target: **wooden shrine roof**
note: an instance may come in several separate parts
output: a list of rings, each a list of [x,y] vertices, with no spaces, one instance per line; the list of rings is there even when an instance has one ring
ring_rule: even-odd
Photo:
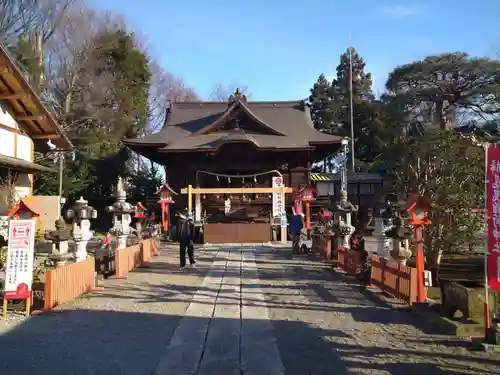
[[[140,139],[129,139],[123,142],[136,151],[154,148],[158,153],[170,153],[192,151],[215,151],[223,144],[244,142],[253,144],[257,149],[282,151],[286,150],[313,149],[318,144],[333,145],[340,145],[341,137],[321,133],[315,129],[311,120],[309,108],[303,101],[269,102],[254,102],[234,99],[224,102],[180,102],[171,104],[164,127],[158,132]],[[210,132],[213,128],[223,124],[226,118],[232,118],[231,113],[241,117],[242,113],[252,120],[263,132],[248,132],[242,129],[233,129],[225,131]]]
[[[0,100],[5,100],[13,112],[14,119],[18,122],[21,129],[25,131],[28,136],[34,140],[50,140],[58,148],[64,150],[69,150],[74,147],[50,112],[43,104],[40,98],[33,89],[4,48],[0,44]]]

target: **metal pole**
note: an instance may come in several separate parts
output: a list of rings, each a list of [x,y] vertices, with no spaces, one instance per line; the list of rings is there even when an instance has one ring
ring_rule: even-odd
[[[63,184],[63,180],[64,160],[64,156],[62,152],[60,152],[59,155],[59,200],[58,204],[59,206],[58,213],[58,217],[61,218],[62,216],[62,207],[61,200],[62,202]]]
[[[484,241],[484,278],[485,298],[484,315],[485,337],[487,331],[490,327],[489,300],[488,273],[488,238],[489,234],[488,225],[488,163],[488,149],[490,146],[487,142],[484,145],[485,154],[484,175],[484,206],[485,210],[484,215],[485,232]]]
[[[352,172],[355,172],[355,164],[354,143],[354,135],[353,112],[353,79],[352,74],[353,76],[352,57],[352,47],[349,47],[349,88],[350,111],[350,116],[351,138],[351,162]]]
[[[347,197],[347,159],[348,149],[348,145],[347,141],[344,145],[344,155],[346,158],[344,165],[342,168],[341,179],[341,190],[345,191]],[[341,195],[341,199],[343,200],[344,199],[344,195]]]

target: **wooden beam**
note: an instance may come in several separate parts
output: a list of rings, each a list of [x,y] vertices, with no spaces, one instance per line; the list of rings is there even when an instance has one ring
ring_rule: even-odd
[[[25,94],[19,93],[0,93],[0,100],[5,100],[18,99],[29,98],[29,96]]]
[[[45,116],[41,115],[33,115],[29,116],[15,116],[15,119],[19,121],[25,121],[40,120],[44,120],[45,118]]]
[[[0,66],[0,73],[7,74],[13,74],[13,69],[9,68],[11,67],[4,66]]]
[[[190,194],[251,194],[280,193],[291,193],[294,191],[291,187],[279,188],[273,188],[268,188],[194,188],[190,189]],[[181,189],[181,194],[188,194],[189,189],[186,188]]]
[[[33,139],[59,139],[60,137],[60,135],[56,133],[52,133],[50,134],[41,134],[31,135],[30,137]]]

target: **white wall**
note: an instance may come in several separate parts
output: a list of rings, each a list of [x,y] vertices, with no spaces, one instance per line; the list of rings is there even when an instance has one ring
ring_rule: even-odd
[[[33,142],[29,136],[19,134],[19,128],[18,124],[14,118],[7,102],[0,100],[0,154],[11,157],[22,159],[28,161],[33,162]],[[16,190],[20,198],[30,195],[32,186],[33,176],[30,174],[20,174],[17,181],[17,186]],[[10,128],[14,131],[10,131],[4,127]]]
[[[18,125],[16,121],[14,119],[12,115],[12,112],[9,105],[6,101],[0,100],[0,124],[13,128],[18,129]]]

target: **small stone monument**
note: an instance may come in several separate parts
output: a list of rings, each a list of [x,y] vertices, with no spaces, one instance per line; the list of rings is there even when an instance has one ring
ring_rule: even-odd
[[[60,216],[55,222],[55,230],[44,234],[44,238],[47,240],[52,241],[53,245],[53,249],[51,253],[48,258],[55,263],[56,267],[64,266],[67,262],[67,261],[73,257],[72,253],[68,253],[68,242],[71,237],[70,230],[67,229],[65,221]]]
[[[67,218],[73,221],[73,229],[72,231],[75,244],[75,258],[76,262],[81,262],[87,258],[87,252],[86,247],[89,241],[92,237],[93,233],[90,229],[90,223],[89,219],[93,219],[97,218],[97,211],[93,207],[89,206],[87,201],[80,197],[80,199],[76,201],[73,207],[67,211]]]
[[[110,230],[110,233],[116,236],[117,240],[117,248],[120,249],[126,248],[127,244],[127,238],[133,231],[130,226],[132,219],[131,214],[135,213],[135,208],[130,203],[126,202],[126,192],[124,187],[122,178],[119,176],[115,195],[116,201],[113,205],[106,208],[107,211],[113,213],[113,226]]]

